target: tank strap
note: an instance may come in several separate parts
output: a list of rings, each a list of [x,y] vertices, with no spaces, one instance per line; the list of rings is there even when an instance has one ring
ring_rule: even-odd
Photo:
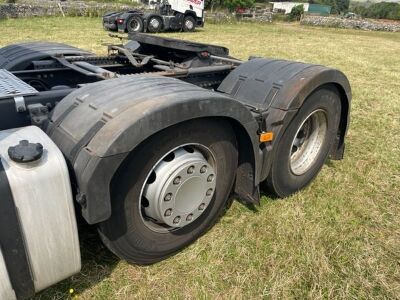
[[[22,230],[18,215],[18,211],[15,206],[13,197],[7,176],[2,163],[0,159],[0,192],[1,196],[0,203],[0,245],[4,258],[10,281],[16,295],[17,299],[25,299],[35,294],[33,278],[30,268]]]

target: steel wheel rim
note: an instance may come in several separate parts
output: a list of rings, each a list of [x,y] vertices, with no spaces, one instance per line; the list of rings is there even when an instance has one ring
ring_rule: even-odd
[[[309,114],[304,120],[298,129],[291,145],[289,158],[290,168],[293,174],[297,175],[301,175],[310,170],[317,159],[326,139],[328,124],[326,112],[322,109],[318,109]]]
[[[135,19],[131,20],[130,25],[130,29],[131,27],[132,31],[138,31],[140,26],[139,22]]]
[[[171,150],[160,159],[150,170],[142,186],[140,195],[139,208],[141,218],[146,227],[155,232],[160,233],[165,233],[177,230],[186,226],[192,223],[204,214],[213,199],[216,186],[216,178],[217,176],[215,168],[216,161],[211,150],[203,145],[197,144],[185,144]]]

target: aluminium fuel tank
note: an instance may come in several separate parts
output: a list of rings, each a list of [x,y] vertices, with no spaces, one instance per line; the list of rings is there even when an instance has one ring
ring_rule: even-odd
[[[81,261],[78,234],[68,169],[64,158],[60,150],[44,132],[37,127],[31,126],[10,130],[0,131],[0,264],[0,299],[4,300],[13,299],[24,299],[78,272],[81,267]]]

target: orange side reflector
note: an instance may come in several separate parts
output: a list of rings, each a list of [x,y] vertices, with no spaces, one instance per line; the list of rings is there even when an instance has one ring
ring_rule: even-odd
[[[262,132],[260,135],[259,141],[262,143],[264,142],[268,142],[273,140],[273,132]]]

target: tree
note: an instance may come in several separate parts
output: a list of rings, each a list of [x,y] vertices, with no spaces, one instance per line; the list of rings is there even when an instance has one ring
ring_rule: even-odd
[[[359,5],[354,6],[353,11],[358,14],[366,18],[385,19],[400,20],[400,4],[398,3],[386,2],[381,2],[379,3],[375,3],[371,5],[367,6]]]
[[[222,4],[223,0],[205,0],[205,9],[210,9],[211,11],[211,13],[214,9],[214,7],[218,7],[222,6]]]
[[[396,3],[383,2],[379,3],[376,3],[367,8],[366,17],[372,18],[385,19],[400,19],[400,4]]]
[[[301,17],[304,12],[304,6],[302,5],[297,5],[293,7],[289,15],[289,19],[292,20],[300,20]]]
[[[332,6],[331,7],[331,13],[335,13],[338,14],[347,12],[350,4],[350,0],[316,0],[315,3]]]
[[[255,1],[256,0],[223,0],[223,5],[229,9],[230,11],[234,11],[235,9],[239,7],[246,8],[250,8],[254,5]]]

